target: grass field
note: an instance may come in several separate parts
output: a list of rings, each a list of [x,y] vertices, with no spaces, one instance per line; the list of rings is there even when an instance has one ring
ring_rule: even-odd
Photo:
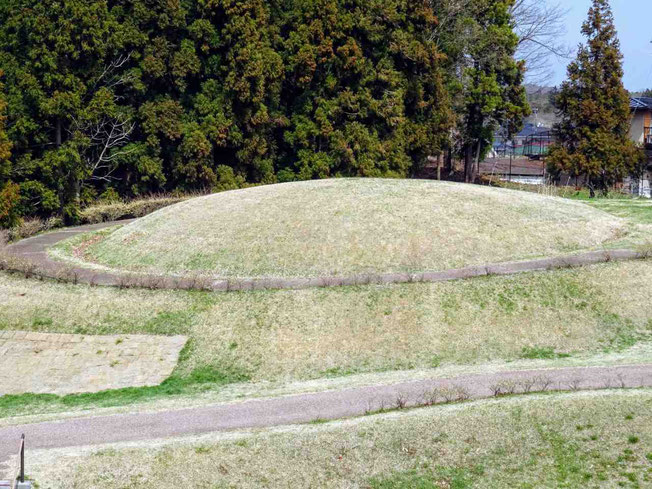
[[[4,398],[0,403],[0,416],[80,405],[123,405],[150,397],[189,394],[243,381],[284,383],[341,377],[356,374],[417,370],[533,359],[555,361],[561,357],[580,358],[626,351],[635,346],[652,344],[652,321],[648,312],[652,297],[652,260],[502,277],[490,277],[446,283],[332,288],[297,291],[268,291],[229,293],[173,291],[122,290],[27,280],[16,275],[0,274],[0,326],[7,329],[88,334],[183,334],[191,338],[172,377],[162,387],[66,398]],[[652,207],[634,201],[618,203],[618,211],[628,227],[644,224],[652,213]]]
[[[160,386],[62,397],[34,395],[0,397],[0,416],[6,424],[94,413],[99,409],[158,409],[294,392],[349,387],[368,378],[419,372],[429,376],[449,375],[457,369],[499,369],[552,366],[566,362],[605,363],[610,355],[645,362],[651,347],[652,259],[503,277],[495,276],[445,283],[226,293],[102,288],[34,280],[0,273],[0,329],[89,334],[183,334],[191,338],[172,377]],[[40,453],[30,475],[47,488],[200,487],[357,487],[370,489],[405,488],[571,488],[652,487],[652,390],[536,395],[418,409],[337,422],[238,434],[217,434],[198,439],[90,452],[65,450],[62,459],[54,453]],[[536,231],[522,238],[525,253],[570,251],[599,243],[599,236],[642,240],[652,223],[652,204],[624,199],[597,200],[588,205],[530,194],[482,189],[491,195],[457,196],[444,211],[470,226],[454,236],[433,235],[460,250],[412,255],[456,266],[482,256],[500,262],[500,253],[515,252],[519,235],[516,224],[526,230],[542,229],[559,239],[537,243]],[[213,270],[253,275],[279,266],[280,242],[244,234],[238,247],[251,238],[260,256],[265,239],[273,253],[266,263],[212,261]],[[500,202],[506,216],[489,215],[492,223],[479,220],[473,201]],[[296,268],[277,268],[280,274],[332,272],[326,260],[313,269],[300,259]],[[374,266],[406,266],[401,254],[392,249],[388,256],[368,256]],[[135,233],[128,225],[88,249],[88,259],[122,232]],[[417,206],[429,192],[413,191],[409,202],[425,217],[428,206]],[[132,249],[148,250],[137,235],[116,254]],[[320,252],[353,253],[352,249],[325,243]],[[160,268],[174,271],[187,262],[180,250],[178,261]],[[308,227],[313,206],[308,205],[299,212]],[[374,214],[379,209],[363,199],[362,211]],[[152,226],[163,215],[175,207],[151,215]],[[195,235],[193,245],[215,246]],[[264,226],[264,217],[242,225]],[[381,237],[397,232],[394,227],[382,230]],[[428,233],[435,233],[435,219],[430,219]],[[485,245],[505,241],[497,250]],[[380,242],[373,252],[387,251]],[[287,250],[289,257],[304,245]],[[345,260],[337,264],[353,272]],[[481,246],[473,240],[487,236]],[[7,418],[32,413],[30,418]],[[266,385],[278,390],[265,394]]]
[[[525,349],[549,348],[562,353],[597,351],[631,345],[646,338],[651,331],[647,306],[652,300],[652,262],[608,264],[593,268],[439,284],[418,284],[308,290],[228,293],[117,290],[29,281],[16,277],[0,277],[0,320],[9,329],[97,334],[184,334],[190,336],[192,345],[179,368],[179,373],[189,374],[195,368],[210,366],[228,372],[239,372],[254,380],[301,379],[358,372],[426,367],[450,363],[467,363],[518,358]]]
[[[409,180],[339,179],[265,186],[223,193],[195,199],[163,209],[122,228],[60,245],[57,255],[74,254],[76,259],[114,268],[153,272],[176,273],[198,272],[227,277],[294,276],[316,276],[361,273],[436,270],[572,252],[622,238],[626,231],[625,221],[579,202],[509,190],[441,182]]]
[[[648,199],[598,199],[588,203],[594,207],[605,211],[613,215],[627,219],[632,222],[645,225],[652,225],[652,200]]]
[[[199,487],[206,488],[316,487],[385,489],[486,488],[640,488],[652,486],[652,390],[570,394],[551,394],[435,407],[360,418],[347,421],[238,434],[215,434],[199,439],[164,442],[163,446],[116,447],[81,453],[69,449],[59,454],[44,454],[37,466],[32,465],[30,476],[52,488]]]
[[[539,185],[520,184],[511,182],[499,182],[493,181],[492,184],[497,185],[504,188],[539,194],[539,195],[560,197],[583,202],[593,207],[604,211],[615,216],[628,219],[631,223],[638,224],[652,224],[652,200],[645,198],[638,198],[619,192],[612,192],[607,195],[597,194],[596,198],[590,198],[588,189],[577,189],[573,187],[560,187],[548,185],[543,186]]]
[[[248,380],[294,381],[355,373],[413,369],[523,358],[554,358],[560,354],[574,355],[618,350],[649,341],[652,334],[649,306],[652,301],[652,261],[607,264],[588,268],[434,284],[415,284],[333,288],[296,291],[268,291],[229,293],[127,290],[41,282],[0,274],[0,324],[7,329],[88,334],[185,334],[191,340],[174,375],[185,379],[197,371],[207,372],[223,382]]]

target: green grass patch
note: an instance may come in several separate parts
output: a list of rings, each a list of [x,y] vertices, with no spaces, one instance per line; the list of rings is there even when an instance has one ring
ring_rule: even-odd
[[[652,224],[652,200],[648,199],[639,199],[630,198],[626,199],[598,199],[588,202],[592,206],[619,217],[625,218],[634,223],[647,225]]]
[[[556,352],[554,348],[550,347],[524,347],[521,353],[520,358],[527,359],[548,359],[567,358],[571,356],[570,354],[566,353],[560,353]]]
[[[384,478],[374,478],[369,481],[369,485],[370,489],[440,489],[444,487],[452,489],[470,489],[473,485],[473,476],[472,471],[462,468],[452,468],[440,467],[432,471],[424,473],[416,470],[412,470],[396,473]]]
[[[9,395],[0,396],[0,418],[39,412],[62,411],[74,408],[103,408],[124,406],[136,403],[198,393],[210,389],[214,389],[228,384],[248,381],[250,377],[247,372],[234,370],[221,370],[211,366],[206,366],[194,369],[189,375],[183,377],[174,375],[157,386],[138,387],[108,390],[95,393],[87,393],[63,395],[41,394],[31,394]]]
[[[559,487],[579,486],[585,479],[583,472],[584,466],[587,462],[587,458],[584,454],[577,453],[580,451],[576,442],[567,436],[549,427],[545,427],[537,422],[536,428],[539,435],[550,447],[550,453],[553,459],[554,468],[556,472],[556,477]]]

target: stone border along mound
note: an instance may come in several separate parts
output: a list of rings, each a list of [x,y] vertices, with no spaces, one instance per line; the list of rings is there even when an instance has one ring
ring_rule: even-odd
[[[52,259],[47,252],[48,248],[64,240],[80,234],[126,224],[134,220],[124,220],[64,229],[25,239],[6,248],[7,259],[0,259],[0,269],[22,273],[27,277],[42,277],[74,283],[125,288],[168,289],[229,291],[301,289],[325,287],[377,284],[432,283],[496,275],[510,275],[525,272],[577,267],[610,262],[635,260],[649,258],[649,254],[627,249],[593,251],[558,257],[483,265],[434,272],[368,274],[306,278],[237,278],[233,279],[213,278],[199,275],[191,276],[180,276],[125,273],[78,267]]]

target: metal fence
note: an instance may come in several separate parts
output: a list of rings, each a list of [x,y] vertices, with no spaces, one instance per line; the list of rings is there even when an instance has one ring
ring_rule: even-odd
[[[523,155],[524,155],[530,158],[538,158],[546,156],[548,154],[550,147],[555,141],[554,134],[550,131],[545,131],[528,136],[525,140],[523,146]]]

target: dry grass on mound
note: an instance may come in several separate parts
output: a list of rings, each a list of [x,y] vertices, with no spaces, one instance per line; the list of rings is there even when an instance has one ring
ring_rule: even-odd
[[[215,435],[200,441],[179,441],[160,447],[105,449],[81,456],[51,457],[31,474],[44,486],[54,488],[115,488],[202,487],[277,488],[296,487],[394,489],[481,488],[572,488],[651,487],[652,480],[652,391],[637,391],[549,395],[422,409],[405,413],[376,416],[318,426],[293,427],[247,434]]]
[[[0,274],[0,325],[7,329],[94,334],[188,334],[193,345],[177,371],[183,376],[200,367],[244,373],[253,380],[298,380],[354,373],[431,367],[448,364],[469,364],[520,358],[554,358],[560,354],[594,353],[629,347],[641,341],[649,341],[652,330],[648,307],[652,300],[652,261],[600,265],[589,268],[435,284],[410,284],[386,287],[374,286],[293,291],[270,291],[231,293],[123,290],[39,282]]]
[[[100,242],[89,247],[85,256],[87,260],[111,267],[153,272],[202,272],[223,276],[312,276],[360,273],[436,270],[564,253],[596,246],[621,237],[626,232],[624,221],[578,202],[509,190],[441,182],[406,180],[340,179],[266,186],[223,193],[191,200],[159,211],[113,232]]]

